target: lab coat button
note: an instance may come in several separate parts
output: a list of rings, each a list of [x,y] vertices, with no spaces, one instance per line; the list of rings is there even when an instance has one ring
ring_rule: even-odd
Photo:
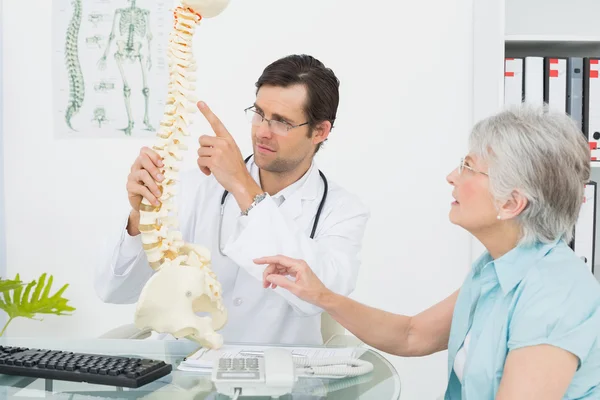
[[[243,301],[241,298],[235,298],[234,300],[234,304],[235,306],[239,306],[242,305]]]

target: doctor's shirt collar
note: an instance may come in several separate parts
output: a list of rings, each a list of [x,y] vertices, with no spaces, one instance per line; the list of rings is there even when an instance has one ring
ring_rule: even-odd
[[[273,200],[280,206],[285,200],[290,198],[294,193],[304,186],[305,183],[313,185],[302,190],[302,198],[304,199],[316,197],[316,190],[311,190],[311,186],[318,186],[312,184],[316,182],[314,178],[318,179],[318,174],[312,174],[315,172],[315,164],[313,160],[309,168],[301,178],[272,196]],[[249,167],[248,168],[251,175],[260,187],[259,167],[254,163],[254,157],[252,157],[249,163]]]

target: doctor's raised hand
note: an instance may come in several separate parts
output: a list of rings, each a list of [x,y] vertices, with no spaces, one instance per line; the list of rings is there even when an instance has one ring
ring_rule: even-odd
[[[241,209],[246,209],[252,202],[255,196],[263,192],[251,176],[247,169],[237,143],[219,118],[211,110],[206,103],[201,101],[196,105],[209,123],[216,136],[202,135],[199,139],[198,158],[197,162],[200,169],[206,176],[212,174],[221,185],[235,197]]]

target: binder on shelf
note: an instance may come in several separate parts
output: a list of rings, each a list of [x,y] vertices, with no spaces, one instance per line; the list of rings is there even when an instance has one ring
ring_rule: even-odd
[[[600,80],[599,74],[600,58],[585,57],[584,59],[583,100],[583,131],[586,136],[590,146],[591,154],[591,161],[596,162],[600,161]]]
[[[504,87],[504,102],[505,106],[514,105],[520,105],[523,101],[524,88],[523,63],[523,58],[505,58],[505,69],[504,76],[505,74]]]
[[[539,105],[543,105],[544,101],[544,57],[532,56],[526,56],[524,63],[524,102]]]
[[[590,181],[585,186],[584,197],[574,232],[574,237],[570,245],[574,251],[586,264],[594,274],[595,250],[596,222],[596,203],[597,185],[595,181]]]
[[[548,104],[549,108],[565,113],[567,106],[567,58],[548,57],[544,57],[544,102]]]
[[[583,132],[583,69],[584,71],[583,62],[583,57],[569,57],[567,60],[567,112]]]

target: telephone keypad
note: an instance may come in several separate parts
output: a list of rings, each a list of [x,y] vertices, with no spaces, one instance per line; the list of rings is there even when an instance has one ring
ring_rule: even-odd
[[[253,357],[251,358],[221,358],[218,365],[217,378],[222,379],[260,380],[261,378],[260,369],[263,362],[262,358],[257,358]]]

